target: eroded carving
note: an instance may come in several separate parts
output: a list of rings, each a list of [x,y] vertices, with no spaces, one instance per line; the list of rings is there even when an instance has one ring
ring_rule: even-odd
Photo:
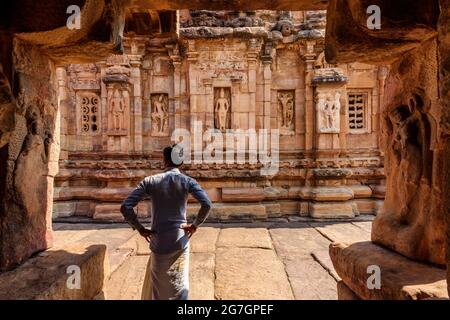
[[[109,134],[114,135],[126,135],[128,131],[128,126],[127,122],[130,103],[129,93],[127,89],[125,89],[118,85],[113,85],[108,91],[108,109],[109,113],[108,122]]]
[[[151,96],[151,105],[152,113],[151,111],[152,125],[152,135],[159,136],[169,136],[169,127],[168,120],[169,122],[168,103],[168,95],[163,93],[160,94],[155,94]]]
[[[294,106],[295,104],[294,91],[278,91],[278,100],[279,126],[281,134],[294,134],[294,110],[295,110]]]

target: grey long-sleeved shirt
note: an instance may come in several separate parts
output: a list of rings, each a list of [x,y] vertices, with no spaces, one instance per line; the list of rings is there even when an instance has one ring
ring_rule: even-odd
[[[147,177],[142,181],[134,191],[132,191],[122,204],[121,211],[126,221],[135,229],[139,229],[143,227],[140,223],[134,210],[134,208],[142,199],[150,197],[152,202],[152,221],[151,230],[155,232],[150,243],[150,247],[153,252],[160,254],[167,254],[185,248],[189,241],[184,230],[179,227],[186,222],[186,210],[188,195],[190,193],[200,202],[201,207],[193,224],[197,227],[204,222],[208,215],[211,207],[211,202],[206,193],[198,184],[194,179],[183,174],[176,168],[170,168],[162,173]]]

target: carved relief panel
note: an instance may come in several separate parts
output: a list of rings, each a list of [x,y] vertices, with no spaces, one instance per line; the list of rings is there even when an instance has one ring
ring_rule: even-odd
[[[129,92],[127,87],[120,84],[109,84],[108,87],[107,101],[108,111],[108,135],[127,135],[128,133],[129,122],[130,100]]]
[[[98,69],[95,64],[72,64],[67,67],[68,76],[69,80],[69,86],[74,90],[100,90],[100,85],[99,80],[97,75],[98,73]]]
[[[317,130],[320,133],[340,133],[340,112],[341,106],[340,99],[341,95],[340,91],[330,90],[332,91],[318,92],[316,95],[316,108]]]
[[[151,132],[152,136],[169,136],[169,130],[168,95],[167,93],[157,93],[151,95],[151,110],[152,128]]]
[[[221,130],[231,129],[231,88],[227,87],[215,87],[214,90],[214,128]]]
[[[100,98],[98,94],[93,92],[77,92],[76,96],[77,104],[77,112],[78,132],[81,134],[96,134],[100,132]]]
[[[277,99],[278,121],[278,126],[280,130],[280,134],[289,135],[295,133],[295,90],[281,90],[277,92]]]

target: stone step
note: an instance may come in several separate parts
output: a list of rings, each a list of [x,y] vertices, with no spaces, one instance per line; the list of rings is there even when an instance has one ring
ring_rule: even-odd
[[[29,259],[23,264],[11,271],[0,274],[0,300],[90,300],[96,297],[105,298],[103,290],[105,281],[109,275],[109,267],[108,258],[105,245],[94,245],[74,244],[61,247],[55,247],[40,253]],[[77,285],[76,276],[78,271],[74,268],[79,268],[79,288],[67,286],[69,285]]]
[[[366,300],[410,300],[433,299],[438,298],[448,299],[446,276],[446,271],[431,265],[411,260],[399,254],[368,241],[364,242],[357,242],[350,245],[343,243],[334,243],[330,244],[329,251],[335,270],[349,289],[360,298]],[[369,277],[374,274],[374,271],[368,271],[368,266],[374,266],[379,267],[381,284],[380,288],[369,289],[368,282],[373,283]]]

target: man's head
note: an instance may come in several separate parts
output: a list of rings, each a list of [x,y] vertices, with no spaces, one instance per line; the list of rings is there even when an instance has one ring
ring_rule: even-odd
[[[165,148],[164,148],[163,152],[164,162],[165,167],[178,167],[182,165],[183,163],[183,149],[181,146],[177,145],[172,145],[174,146],[169,146]]]

